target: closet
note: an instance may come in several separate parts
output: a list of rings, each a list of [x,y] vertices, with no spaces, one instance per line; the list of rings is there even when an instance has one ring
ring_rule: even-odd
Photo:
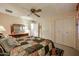
[[[55,34],[54,32],[55,38],[55,42],[59,44],[65,45],[71,47],[75,47],[73,48],[77,47],[75,45],[76,42],[75,37],[75,21],[73,17],[68,17],[64,19],[56,19],[55,22]]]

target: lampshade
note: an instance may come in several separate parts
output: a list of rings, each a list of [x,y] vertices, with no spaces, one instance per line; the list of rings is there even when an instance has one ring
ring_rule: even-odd
[[[4,27],[0,25],[0,33],[4,32],[5,31],[6,31]]]

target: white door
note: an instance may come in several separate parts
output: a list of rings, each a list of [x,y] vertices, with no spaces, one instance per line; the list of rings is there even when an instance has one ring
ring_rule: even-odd
[[[73,19],[69,20],[71,19],[65,19],[67,20],[60,19],[62,20],[56,20],[55,23],[55,35],[56,43],[62,44],[67,46],[74,47],[75,47],[75,33],[74,28],[75,30],[74,24],[74,20]]]
[[[63,34],[62,36],[63,26],[60,26],[64,23],[63,22],[62,20],[55,20],[55,39],[56,43],[63,44],[63,36],[62,38]]]

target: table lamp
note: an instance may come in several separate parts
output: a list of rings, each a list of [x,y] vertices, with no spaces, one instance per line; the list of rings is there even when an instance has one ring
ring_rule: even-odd
[[[4,36],[3,33],[4,32],[6,31],[4,27],[0,25],[0,38]]]

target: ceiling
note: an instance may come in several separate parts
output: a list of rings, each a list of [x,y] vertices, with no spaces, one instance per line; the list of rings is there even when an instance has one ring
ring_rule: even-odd
[[[3,11],[3,9],[4,9],[6,8],[11,10],[14,11],[15,15],[30,15],[30,10],[31,8],[42,9],[42,10],[43,11],[38,14],[42,17],[50,17],[54,16],[67,15],[71,15],[76,12],[75,8],[76,10],[76,3],[18,3],[10,4],[12,3],[8,4],[0,4],[0,9],[1,11]],[[32,16],[36,17],[37,16],[31,15]],[[1,8],[3,8],[2,10],[1,10]]]
[[[30,4],[26,3],[28,4],[12,4],[14,5],[25,9],[29,12],[30,9],[33,8],[40,9],[38,8],[42,9],[42,13],[46,13],[44,15],[47,13],[53,15],[57,14],[55,15],[59,14],[64,13],[69,13],[74,12],[76,8],[76,4],[70,3],[56,3],[58,4],[54,3],[49,3],[45,4],[47,3],[41,4],[43,3],[36,4],[38,3],[32,4],[34,3]]]

